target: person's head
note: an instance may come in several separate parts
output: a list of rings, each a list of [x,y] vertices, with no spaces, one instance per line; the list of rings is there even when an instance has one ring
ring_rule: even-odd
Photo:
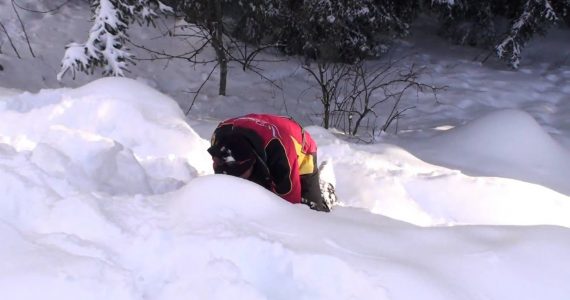
[[[251,176],[256,159],[256,156],[253,148],[248,140],[242,135],[238,133],[227,135],[218,138],[208,150],[213,160],[213,169],[216,174],[227,174],[248,179]]]

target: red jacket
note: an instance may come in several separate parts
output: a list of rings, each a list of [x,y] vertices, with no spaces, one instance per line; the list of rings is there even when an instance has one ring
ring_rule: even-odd
[[[243,116],[229,119],[220,123],[214,132],[211,144],[215,143],[216,138],[233,131],[242,130],[249,139],[268,169],[271,181],[267,187],[291,203],[300,203],[302,195],[311,193],[320,197],[320,190],[318,184],[318,170],[316,166],[316,157],[317,145],[311,137],[298,123],[287,117],[274,115],[260,114],[250,114]],[[313,179],[303,181],[303,177],[313,177]],[[317,191],[307,192],[312,189],[317,189]]]

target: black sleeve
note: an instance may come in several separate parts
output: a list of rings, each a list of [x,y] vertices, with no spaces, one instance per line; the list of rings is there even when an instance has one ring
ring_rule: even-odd
[[[285,148],[282,144],[278,139],[274,139],[269,142],[266,148],[267,158],[267,165],[272,179],[275,185],[275,190],[278,194],[282,195],[286,194],[290,192],[292,188],[291,175],[291,168],[287,159]]]
[[[301,184],[301,192],[302,198],[303,203],[309,205],[313,209],[319,211],[329,212],[330,210],[326,204],[321,192],[319,181],[319,169],[318,169],[316,153],[312,155],[315,168],[313,173],[300,176]]]

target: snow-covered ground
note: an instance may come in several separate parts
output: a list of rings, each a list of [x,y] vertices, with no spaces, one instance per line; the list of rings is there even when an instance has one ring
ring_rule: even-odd
[[[52,15],[21,11],[36,57],[32,58],[8,0],[0,4],[0,20],[10,32],[23,59],[17,59],[4,35],[0,36],[0,208],[0,299],[451,299],[569,299],[570,293],[570,188],[570,67],[569,52],[550,50],[560,46],[570,50],[569,31],[560,30],[530,46],[519,71],[511,71],[492,61],[483,65],[472,60],[482,51],[449,46],[431,34],[418,35],[401,42],[401,51],[410,53],[410,61],[429,67],[423,79],[449,88],[439,93],[437,101],[425,95],[406,99],[415,106],[398,125],[399,133],[376,136],[377,143],[364,144],[320,127],[313,93],[307,91],[307,78],[295,58],[268,65],[265,74],[280,83],[282,91],[251,74],[232,68],[227,98],[218,96],[215,81],[207,85],[188,116],[184,114],[193,96],[187,92],[196,89],[209,72],[209,66],[139,62],[128,79],[81,76],[58,83],[55,78],[65,43],[85,38],[89,25],[84,1],[72,1]],[[207,149],[209,134],[220,119],[249,112],[267,112],[292,115],[305,124],[319,145],[319,159],[332,160],[341,204],[328,214],[312,211],[301,205],[292,205],[247,181],[212,173]],[[157,47],[180,47],[155,38],[158,32],[134,30],[132,36]],[[31,5],[36,9],[49,9],[47,3]],[[431,24],[422,24],[429,33]]]

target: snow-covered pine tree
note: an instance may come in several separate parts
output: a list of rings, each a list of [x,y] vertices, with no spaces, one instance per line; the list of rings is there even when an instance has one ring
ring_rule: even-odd
[[[563,1],[558,1],[552,4],[554,5],[555,11],[558,11],[561,17],[564,21],[566,25],[566,26],[570,26],[570,0],[561,0]]]
[[[431,2],[432,8],[439,12],[441,24],[441,33],[458,44],[493,48],[499,58],[503,59],[515,68],[519,66],[522,50],[527,42],[537,34],[544,34],[554,24],[561,22],[570,23],[570,0],[430,0],[426,0]]]
[[[236,0],[229,0],[224,9],[224,17],[228,35],[244,42],[260,45],[267,41],[266,37],[274,30],[269,21],[270,18],[274,18],[280,14],[278,4],[284,1],[266,0],[250,0],[246,1]]]
[[[305,11],[301,15],[302,19],[298,20],[304,26],[303,30],[307,39],[304,44],[304,52],[319,58],[330,59],[339,59],[345,61],[353,61],[362,56],[372,55],[375,44],[373,34],[378,31],[380,22],[376,22],[375,17],[380,14],[372,1],[365,0],[360,3],[353,1],[325,1],[318,0],[314,1],[306,1]]]
[[[441,35],[450,39],[454,42],[461,45],[491,47],[495,42],[497,37],[495,25],[495,20],[497,7],[504,5],[501,0],[460,0],[454,1],[436,0],[433,4],[440,14],[439,16],[441,24],[440,31]]]
[[[408,33],[409,23],[416,12],[417,1],[411,0],[342,0],[336,1],[320,0],[293,1],[275,1],[279,13],[272,27],[275,29],[274,38],[278,40],[286,53],[295,54],[302,54],[310,58],[348,62],[353,62],[363,58],[382,54],[388,44],[388,40],[395,35],[403,35]]]
[[[570,8],[568,1],[559,1],[567,4],[561,6],[557,13],[551,3],[556,1],[544,0],[527,0],[522,2],[522,5],[518,9],[517,13],[510,26],[509,30],[496,46],[495,49],[498,56],[508,61],[513,68],[518,68],[520,62],[522,49],[529,40],[536,34],[544,34],[551,25],[557,22],[561,21],[561,16],[563,19],[566,10]]]
[[[158,13],[172,12],[170,8],[157,0],[92,0],[92,8],[94,13],[93,22],[87,41],[80,43],[73,42],[67,45],[63,59],[61,69],[57,76],[59,81],[70,70],[74,78],[77,70],[92,74],[97,67],[103,67],[103,75],[123,76],[124,72],[132,61],[132,55],[125,46],[128,36],[126,32],[130,23],[135,22],[151,24]]]

